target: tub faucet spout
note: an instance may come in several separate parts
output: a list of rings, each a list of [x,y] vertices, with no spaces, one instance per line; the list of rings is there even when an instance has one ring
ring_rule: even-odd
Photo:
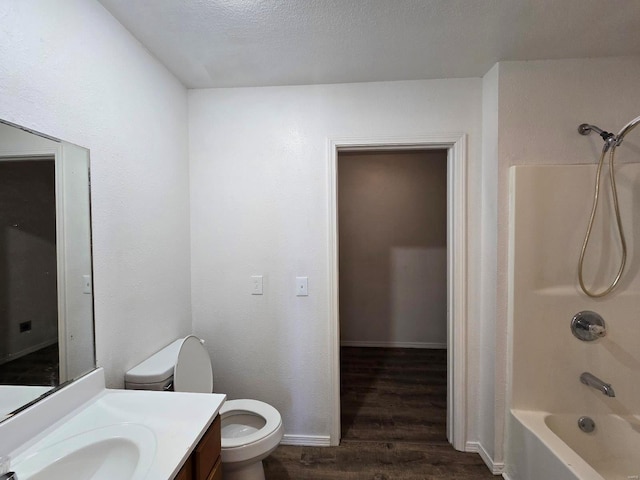
[[[611,397],[615,397],[615,393],[614,390],[610,384],[604,382],[592,374],[588,372],[583,372],[580,377],[580,381],[584,384],[592,387],[600,391],[605,395]]]

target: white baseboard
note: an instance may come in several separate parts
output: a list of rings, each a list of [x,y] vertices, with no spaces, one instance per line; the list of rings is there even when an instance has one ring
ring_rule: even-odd
[[[330,446],[330,436],[298,435],[284,434],[283,438],[280,443],[281,445],[300,446],[317,446],[326,447]]]
[[[503,472],[502,475],[505,480],[511,480],[511,476],[510,478],[506,472]]]
[[[499,475],[504,474],[504,468],[505,466],[503,462],[494,462],[490,455],[489,455],[480,442],[466,442],[465,451],[469,452],[478,453],[489,469],[494,475]]]
[[[372,347],[395,348],[406,348],[429,349],[447,349],[447,343],[423,342],[406,342],[384,341],[341,341],[339,345],[349,347]]]

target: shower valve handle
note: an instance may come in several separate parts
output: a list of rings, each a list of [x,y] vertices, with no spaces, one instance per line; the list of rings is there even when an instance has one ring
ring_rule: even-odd
[[[574,335],[581,340],[586,341],[593,341],[599,338],[606,336],[606,326],[602,317],[594,311],[580,311],[571,319],[571,330]]]

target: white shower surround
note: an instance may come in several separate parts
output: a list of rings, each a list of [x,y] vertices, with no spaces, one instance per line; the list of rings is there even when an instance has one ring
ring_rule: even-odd
[[[489,448],[491,440],[495,440],[495,451],[490,452],[495,460],[501,459],[503,443],[507,449],[510,441],[503,422],[507,417],[509,403],[506,394],[509,384],[506,373],[509,364],[507,331],[508,283],[509,166],[516,165],[595,163],[602,144],[600,137],[593,135],[586,137],[577,134],[578,125],[587,121],[612,130],[618,129],[640,112],[640,97],[637,92],[640,75],[640,57],[617,57],[613,58],[546,60],[526,62],[500,62],[485,77],[483,120],[483,177],[486,181],[484,212],[492,212],[495,205],[497,228],[490,215],[486,221],[489,234],[485,248],[496,253],[495,279],[487,279],[482,298],[487,310],[484,314],[481,378],[484,407],[480,416],[480,441]],[[619,150],[619,163],[640,159],[640,135],[635,131],[625,139],[626,148]],[[491,294],[494,287],[495,309],[492,315]],[[495,424],[488,420],[491,412],[495,412]],[[483,273],[492,271],[490,261]]]
[[[581,480],[626,480],[640,474],[640,463],[631,456],[621,456],[629,440],[640,441],[637,431],[639,421],[640,385],[630,380],[640,375],[640,356],[635,339],[640,335],[640,325],[635,314],[640,297],[639,260],[635,243],[640,233],[638,220],[640,213],[640,162],[615,166],[622,217],[628,239],[628,264],[618,289],[603,299],[588,298],[577,286],[577,262],[591,206],[592,192],[596,165],[546,165],[513,167],[511,171],[510,302],[510,410],[508,417],[508,459],[505,477],[514,480],[538,480],[542,478]],[[620,252],[609,200],[608,177],[604,174],[601,201],[585,263],[585,278],[588,285],[606,285],[617,270]],[[583,310],[592,310],[601,314],[607,324],[607,336],[591,343],[580,341],[570,332],[570,322],[574,314]],[[579,377],[586,370],[613,386],[617,395],[613,399],[580,382]],[[578,429],[577,419],[585,415],[596,418],[596,431],[588,435]]]

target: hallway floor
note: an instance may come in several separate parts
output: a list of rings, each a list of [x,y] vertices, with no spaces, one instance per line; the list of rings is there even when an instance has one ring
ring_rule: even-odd
[[[264,461],[266,480],[464,480],[495,479],[478,455],[455,451],[446,439],[446,350],[368,348],[342,347],[341,352],[341,385],[342,439],[340,447],[305,447],[281,446]]]
[[[58,343],[56,343],[14,360],[0,365],[0,385],[21,385],[44,386],[57,386],[59,383],[59,362]]]

